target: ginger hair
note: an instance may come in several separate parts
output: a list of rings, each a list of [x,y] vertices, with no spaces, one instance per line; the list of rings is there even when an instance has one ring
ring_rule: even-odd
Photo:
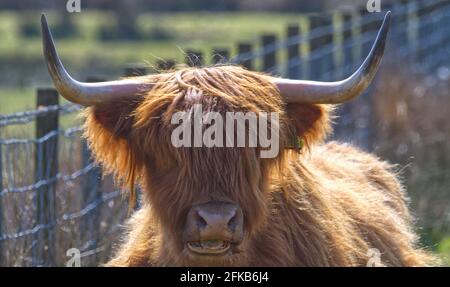
[[[107,265],[114,266],[362,266],[370,259],[369,248],[377,248],[381,253],[381,265],[417,266],[437,264],[434,256],[418,247],[412,219],[407,207],[407,197],[393,166],[353,147],[332,142],[324,145],[325,137],[330,133],[333,106],[314,104],[285,104],[270,76],[234,66],[226,65],[202,68],[184,68],[166,73],[139,77],[143,82],[154,83],[154,88],[147,93],[89,108],[86,112],[85,135],[97,161],[102,165],[105,171],[114,174],[117,181],[128,187],[133,201],[135,184],[139,184],[143,189],[142,208],[134,214],[128,225],[128,233],[115,256]],[[274,159],[258,158],[258,148],[176,148],[171,145],[170,136],[174,128],[170,123],[171,116],[178,111],[189,111],[199,102],[205,110],[222,112],[229,111],[276,112],[280,114],[280,154]],[[192,204],[209,200],[227,200],[239,204],[244,212],[246,234],[240,253],[215,260],[194,260],[184,251],[181,232],[186,214]],[[287,148],[293,137],[301,137],[305,144],[304,149],[297,151]],[[188,89],[200,90],[202,95],[190,96]]]

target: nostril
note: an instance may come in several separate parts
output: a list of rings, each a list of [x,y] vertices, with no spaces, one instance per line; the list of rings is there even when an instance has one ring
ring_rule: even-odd
[[[237,214],[236,214],[229,220],[228,224],[228,228],[232,231],[235,231],[237,223]]]
[[[205,228],[207,226],[207,222],[197,211],[195,214],[195,221],[198,228],[201,229]]]
[[[187,226],[190,232],[199,234],[204,237],[221,238],[227,238],[231,235],[239,237],[243,230],[244,226],[242,210],[237,206],[233,204],[218,202],[211,202],[207,203],[201,204],[192,207],[188,215]]]

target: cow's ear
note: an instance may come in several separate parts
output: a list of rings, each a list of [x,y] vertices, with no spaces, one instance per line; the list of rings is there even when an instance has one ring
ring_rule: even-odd
[[[137,98],[118,100],[100,104],[92,107],[91,115],[93,120],[94,120],[115,137],[120,138],[127,138],[132,128],[134,115],[133,114],[135,110],[140,102]]]
[[[297,136],[302,139],[306,146],[310,146],[315,143],[322,142],[331,131],[331,123],[330,118],[333,107],[329,105],[309,104],[287,104],[287,113],[295,129]]]
[[[134,112],[142,100],[143,99],[129,99],[119,100],[101,104],[91,107],[86,110],[86,120],[84,126],[84,137],[86,138],[95,160],[102,165],[104,172],[113,174],[118,182],[129,188],[132,192],[136,177],[142,165],[140,159],[133,149],[133,139],[130,137],[134,122]]]

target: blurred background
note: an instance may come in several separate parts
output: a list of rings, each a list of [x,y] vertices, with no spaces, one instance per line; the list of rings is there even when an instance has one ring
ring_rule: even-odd
[[[376,80],[367,93],[356,101],[339,107],[333,139],[350,142],[396,164],[411,199],[410,205],[416,219],[421,243],[440,255],[447,266],[450,262],[450,0],[379,1],[382,13],[369,13],[366,1],[288,0],[127,0],[79,0],[81,12],[68,13],[65,1],[49,1],[2,0],[0,4],[0,266],[65,266],[74,254],[70,247],[80,250],[82,266],[95,266],[107,261],[122,231],[121,226],[128,215],[128,204],[110,178],[101,174],[101,169],[93,164],[90,153],[81,137],[81,120],[77,117],[80,107],[60,99],[53,87],[42,58],[40,15],[45,12],[54,35],[59,53],[68,70],[79,80],[98,81],[158,72],[184,65],[213,65],[217,63],[239,64],[251,69],[289,77],[316,80],[339,80],[351,74],[362,62],[374,40],[385,11],[392,10],[393,21],[386,54]]]

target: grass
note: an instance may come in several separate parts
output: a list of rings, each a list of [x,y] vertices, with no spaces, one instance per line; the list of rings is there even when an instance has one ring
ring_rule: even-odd
[[[441,241],[438,245],[436,249],[437,249],[437,251],[441,256],[445,265],[448,266],[450,266],[450,237],[447,237]]]
[[[36,108],[36,88],[2,88],[0,91],[0,114],[9,114],[22,111],[32,110]],[[33,122],[23,125],[13,125],[0,128],[0,135],[4,137],[11,138],[15,137],[20,138],[28,138],[33,137],[35,129],[34,128],[34,120]],[[65,128],[72,127],[82,123],[76,113],[71,114],[65,115],[60,117],[60,127]],[[62,104],[67,103],[66,99],[60,98],[60,103]]]
[[[35,89],[31,88],[21,88],[5,87],[0,89],[0,114],[6,114],[18,111],[21,111],[35,108]]]

